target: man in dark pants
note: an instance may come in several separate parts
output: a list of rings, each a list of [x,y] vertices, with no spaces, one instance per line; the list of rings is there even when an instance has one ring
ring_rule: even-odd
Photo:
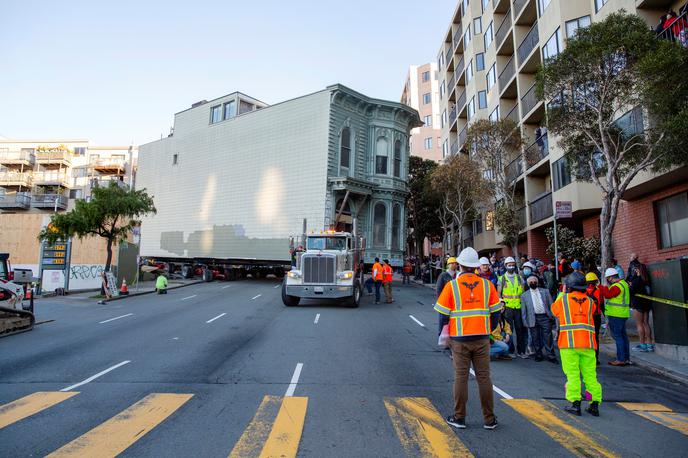
[[[521,307],[523,323],[530,331],[535,352],[535,361],[539,362],[546,358],[550,362],[556,363],[558,362],[554,354],[552,338],[552,324],[554,317],[551,312],[552,298],[548,290],[538,286],[539,282],[537,276],[531,275],[527,280],[528,289],[521,296]]]
[[[505,318],[516,335],[516,346],[514,350],[513,337],[510,343],[510,349],[515,351],[519,357],[526,359],[527,333],[527,329],[523,324],[521,308],[521,296],[523,293],[523,283],[521,277],[516,271],[516,264],[513,257],[507,257],[505,261],[506,272],[503,276],[499,277],[498,284],[498,290],[505,305]]]
[[[375,290],[375,304],[379,304],[380,300],[380,289],[382,285],[383,277],[383,268],[378,257],[376,257],[375,262],[372,269],[372,277],[374,282]]]

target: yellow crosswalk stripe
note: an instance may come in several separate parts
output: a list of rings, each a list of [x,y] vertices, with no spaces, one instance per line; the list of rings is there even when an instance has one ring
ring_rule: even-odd
[[[234,447],[229,456],[231,458],[240,458],[295,457],[297,453],[305,420],[308,401],[308,397],[291,397],[265,396],[262,401],[255,415]]]
[[[397,435],[408,456],[435,457],[439,458],[450,457],[474,457],[468,449],[459,439],[432,404],[427,398],[409,397],[401,398],[385,398],[384,403]]]
[[[607,442],[606,438],[590,429],[583,423],[567,413],[559,409],[550,402],[524,399],[503,399],[503,401],[556,441],[576,456],[587,457],[613,457],[620,456],[610,450],[599,442]]]
[[[117,456],[154,428],[188,401],[194,395],[186,394],[153,393],[147,396],[115,416],[49,455],[49,457],[90,456],[96,456],[100,458]]]
[[[688,414],[675,412],[671,409],[661,404],[637,403],[633,403],[619,402],[618,405],[638,415],[661,425],[677,431],[688,436]]]
[[[0,429],[5,427],[55,405],[80,393],[77,392],[37,392],[7,404],[0,406]]]

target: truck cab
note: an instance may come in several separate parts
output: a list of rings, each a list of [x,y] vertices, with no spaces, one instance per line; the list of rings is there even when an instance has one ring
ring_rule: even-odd
[[[282,295],[285,306],[297,306],[301,298],[346,299],[350,307],[357,307],[360,301],[361,293],[361,286],[359,264],[363,257],[365,243],[363,238],[355,236],[347,232],[339,232],[332,230],[327,230],[291,238],[292,268],[288,273],[284,281]]]

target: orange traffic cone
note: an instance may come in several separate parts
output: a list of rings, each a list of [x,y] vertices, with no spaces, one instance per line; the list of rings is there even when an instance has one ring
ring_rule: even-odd
[[[127,283],[125,278],[123,278],[123,281],[120,290],[120,295],[129,295]]]
[[[25,299],[30,300],[32,297],[33,292],[33,288],[27,288],[25,296]]]

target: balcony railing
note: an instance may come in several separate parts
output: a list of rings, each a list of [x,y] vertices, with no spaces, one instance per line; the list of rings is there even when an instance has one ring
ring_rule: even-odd
[[[538,25],[537,21],[532,27],[524,39],[519,46],[517,52],[519,65],[522,65],[526,58],[528,57],[535,47],[537,47],[539,40]]]
[[[523,8],[528,2],[530,0],[514,0],[513,4],[514,14],[515,12],[514,17],[518,17],[521,12]]]
[[[509,82],[515,74],[515,62],[513,54],[502,71],[499,75],[498,79],[500,92],[504,90]]]
[[[509,112],[506,116],[505,119],[510,119],[517,124],[519,123],[518,105],[515,105]]]
[[[467,129],[468,125],[465,125],[461,131],[460,131],[458,140],[459,142],[459,146],[462,148],[466,140],[467,134]]]
[[[529,168],[535,165],[548,156],[549,147],[548,142],[548,136],[546,132],[545,134],[540,136],[537,140],[528,147],[525,152],[525,157],[527,168]]]
[[[16,172],[0,172],[0,184],[7,186],[29,186],[32,182],[32,176],[30,173]]]
[[[454,73],[449,80],[447,88],[447,92],[450,93],[451,93],[455,86],[456,80],[456,76]]]
[[[455,65],[455,76],[456,74],[460,75],[461,74],[463,69],[464,69],[464,55],[462,54],[458,60]]]
[[[525,205],[517,210],[517,214],[519,226],[521,229],[525,229],[527,226],[526,211],[527,209]]]
[[[682,33],[684,34],[688,32],[686,24],[688,24],[688,11],[686,11],[679,16],[666,28],[662,31],[658,33],[658,38],[664,40],[674,42],[681,43],[681,39],[680,37]],[[670,2],[665,2],[667,3],[666,7],[670,7]]]
[[[452,126],[455,121],[456,121],[457,115],[457,110],[456,105],[451,108],[449,115],[449,126]]]
[[[495,35],[496,45],[496,50],[500,47],[508,33],[511,28],[512,23],[511,22],[511,9],[506,14],[504,19],[497,30]]]
[[[35,154],[31,151],[0,151],[0,163],[10,164],[15,163],[24,163],[33,164],[35,161]]]
[[[36,157],[38,161],[59,162],[61,161],[66,162],[71,162],[71,154],[67,151],[40,151],[35,153]]]
[[[505,167],[505,176],[508,182],[515,181],[523,172],[523,163],[520,155],[513,160]]]
[[[464,90],[459,97],[456,106],[458,107],[459,111],[463,109],[463,108],[466,103],[466,93],[465,88]]]
[[[445,58],[446,56],[446,60],[447,66],[448,66],[453,54],[453,48],[450,43],[450,45],[449,50],[448,48]]]
[[[524,116],[535,108],[539,102],[538,98],[536,96],[536,86],[534,83],[531,87],[521,99],[523,110]]]
[[[0,208],[29,208],[31,200],[31,197],[29,193],[19,192],[17,193],[0,195]]]
[[[457,154],[459,150],[459,146],[457,141],[453,141],[455,142],[452,142],[450,151],[452,155],[456,155]]]
[[[530,203],[529,207],[530,211],[530,221],[531,225],[541,221],[553,215],[553,211],[552,198],[551,192],[548,193],[540,197],[534,201]]]
[[[36,184],[54,184],[59,185],[67,183],[69,178],[67,174],[63,172],[33,172],[33,182]]]
[[[51,208],[66,209],[68,201],[68,199],[66,196],[59,194],[33,194],[31,198],[31,206],[38,208]]]
[[[463,35],[462,27],[460,23],[458,28],[457,30],[454,34],[452,40],[453,47],[456,49]]]

